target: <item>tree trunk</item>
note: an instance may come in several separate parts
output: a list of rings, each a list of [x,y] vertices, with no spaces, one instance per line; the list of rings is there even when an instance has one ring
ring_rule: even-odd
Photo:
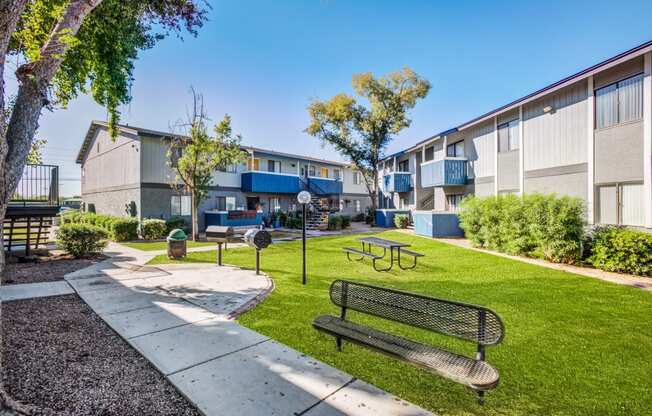
[[[191,230],[192,236],[192,241],[197,241],[198,239],[198,231],[197,208],[197,199],[194,191],[191,194],[191,212],[192,232]]]

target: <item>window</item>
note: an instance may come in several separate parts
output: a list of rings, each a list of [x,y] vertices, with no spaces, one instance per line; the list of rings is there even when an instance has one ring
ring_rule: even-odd
[[[595,107],[596,128],[603,128],[627,122],[641,119],[643,115],[643,75],[640,74],[633,77],[628,78],[601,88],[595,91]]]
[[[432,147],[427,147],[425,150],[424,161],[430,161],[434,159],[434,147],[430,146]]]
[[[353,182],[355,185],[359,185],[361,182],[361,176],[360,172],[356,172],[358,171],[354,172],[353,173]]]
[[[181,147],[176,146],[170,148],[170,154],[171,164],[174,169],[178,166],[178,161],[181,157],[182,155],[182,151]]]
[[[455,143],[447,145],[446,154],[447,157],[464,157],[464,141],[460,141]]]
[[[403,160],[398,163],[398,172],[408,172],[410,171],[409,166],[409,160]]]
[[[334,179],[339,180],[341,179],[341,173],[340,169],[334,169],[333,172]]]
[[[228,164],[230,165],[223,166],[218,169],[219,171],[229,173],[237,173],[238,171],[238,166],[235,164]]]
[[[643,226],[645,221],[645,214],[643,184],[618,184],[599,186],[596,193],[599,224],[611,224],[635,226]]]
[[[216,210],[221,211],[225,211],[226,209],[226,197],[222,196],[218,196],[217,198],[216,196]]]
[[[281,162],[279,161],[272,160],[268,160],[268,171],[271,172],[275,172],[280,173],[281,171]]]
[[[260,159],[248,159],[247,162],[247,166],[249,171],[259,171],[260,169]]]
[[[448,211],[456,212],[459,211],[460,204],[464,196],[463,194],[452,194],[446,196],[447,203],[448,207]]]
[[[313,176],[312,177],[316,176],[316,170],[315,166],[309,166],[309,176]]]
[[[173,195],[171,198],[171,216],[191,216],[191,197],[188,195]]]
[[[519,149],[519,121],[520,120],[516,119],[498,126],[498,152],[507,152]]]
[[[355,200],[355,212],[360,212],[361,210],[361,204],[360,200]]]
[[[408,209],[409,203],[408,197],[401,197],[400,200],[400,209]]]
[[[272,212],[278,211],[281,209],[280,200],[278,197],[273,197],[269,199],[269,211]]]
[[[344,210],[344,201],[345,200],[341,199],[339,201],[339,210],[342,211]]]
[[[320,177],[327,178],[329,177],[329,173],[328,168],[326,168],[322,167],[321,169],[320,167]]]

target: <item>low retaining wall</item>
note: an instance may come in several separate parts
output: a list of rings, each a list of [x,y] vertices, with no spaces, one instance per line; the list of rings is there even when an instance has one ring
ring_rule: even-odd
[[[410,210],[384,209],[380,209],[375,211],[375,216],[376,226],[380,227],[389,228],[395,228],[394,220],[394,216],[398,214],[404,214],[410,216]]]
[[[459,226],[459,218],[455,213],[449,212],[415,211],[412,214],[414,225],[414,230],[416,234],[431,237],[464,237],[464,232]]]

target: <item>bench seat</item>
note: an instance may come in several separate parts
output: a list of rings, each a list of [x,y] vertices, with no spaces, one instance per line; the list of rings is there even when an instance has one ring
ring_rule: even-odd
[[[348,247],[344,247],[343,250],[344,251],[348,253],[350,253],[370,258],[374,260],[377,260],[383,258],[382,256],[379,256],[372,253],[353,248]]]
[[[400,254],[402,255],[404,254],[413,257],[424,257],[425,255],[421,253],[416,252],[409,250],[401,248],[400,250]]]
[[[361,345],[410,362],[437,374],[479,391],[489,390],[495,388],[499,381],[499,375],[497,370],[486,362],[460,355],[384,332],[330,315],[321,315],[314,320],[313,325],[316,329]]]

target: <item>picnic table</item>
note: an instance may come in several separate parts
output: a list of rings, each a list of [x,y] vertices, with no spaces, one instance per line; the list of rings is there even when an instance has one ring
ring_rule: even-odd
[[[416,268],[417,258],[424,255],[405,248],[411,246],[411,244],[389,240],[378,237],[364,237],[358,239],[362,245],[362,250],[346,247],[343,249],[347,254],[347,259],[352,260],[350,254],[355,254],[361,257],[355,260],[359,261],[369,257],[372,261],[373,266],[376,271],[387,271],[391,270],[396,260],[399,267],[404,270]],[[376,261],[386,257],[389,248],[389,266],[382,268],[376,267]],[[401,263],[401,254],[409,256],[413,258],[413,264],[409,266],[403,266]],[[376,247],[383,248],[383,256],[372,253],[372,247]],[[396,249],[396,257],[394,252]]]

